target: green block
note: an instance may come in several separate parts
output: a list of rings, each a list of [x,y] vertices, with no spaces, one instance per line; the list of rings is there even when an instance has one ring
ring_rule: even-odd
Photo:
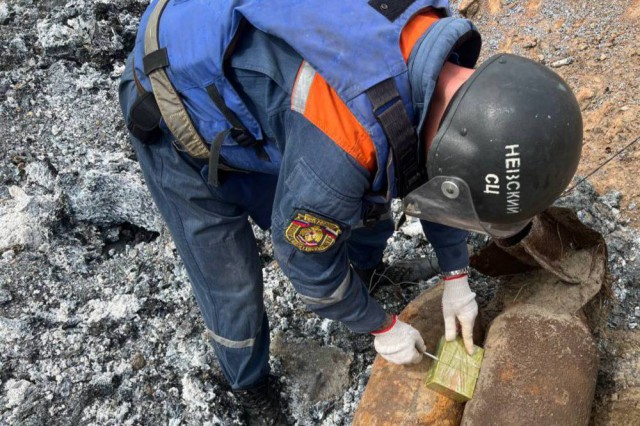
[[[465,402],[472,398],[474,390],[478,377],[484,353],[482,348],[475,346],[475,351],[473,355],[468,355],[465,349],[462,337],[458,337],[455,341],[447,342],[443,336],[439,342],[435,354],[440,360],[433,362],[427,374],[426,383],[427,387],[444,395],[458,402]]]

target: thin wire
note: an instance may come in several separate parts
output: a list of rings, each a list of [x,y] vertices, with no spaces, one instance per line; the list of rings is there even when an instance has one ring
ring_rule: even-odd
[[[640,136],[634,140],[621,149],[600,165],[594,170],[575,184],[575,185],[563,192],[559,198],[562,198],[566,196],[577,187],[598,171],[612,160],[634,144],[640,140]]]

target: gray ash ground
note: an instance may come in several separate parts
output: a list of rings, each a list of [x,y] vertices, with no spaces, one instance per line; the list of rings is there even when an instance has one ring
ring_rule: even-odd
[[[88,0],[35,2],[31,0],[0,1],[0,326],[0,424],[21,425],[132,424],[240,424],[240,413],[205,337],[205,331],[183,267],[174,246],[153,205],[128,142],[117,101],[117,84],[127,52],[131,49],[139,18],[147,2],[131,0],[100,1]],[[289,405],[290,416],[299,424],[349,425],[369,375],[374,355],[371,336],[354,335],[338,323],[321,319],[306,310],[274,261],[267,232],[256,229],[265,266],[265,299],[275,344],[271,361]],[[636,231],[627,227],[620,213],[620,196],[614,193],[599,197],[587,182],[559,203],[575,209],[582,220],[606,236],[615,297],[608,323],[613,330],[636,329],[640,320],[640,292],[636,287],[640,272],[640,240]],[[386,262],[434,256],[415,221],[409,220],[391,239],[385,255]],[[372,293],[391,311],[399,312],[414,297],[435,283],[425,277],[424,281],[375,286]],[[492,282],[476,273],[473,279],[483,305],[493,294]],[[603,374],[598,393],[610,393],[616,385],[609,373]],[[475,235],[470,241],[477,248],[487,240]]]

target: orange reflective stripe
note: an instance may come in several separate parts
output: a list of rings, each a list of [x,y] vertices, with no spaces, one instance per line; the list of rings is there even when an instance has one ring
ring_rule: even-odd
[[[418,40],[426,31],[429,27],[439,19],[439,16],[437,12],[430,8],[429,8],[411,18],[409,22],[405,26],[401,34],[400,42],[400,46],[405,62],[408,61],[412,48]]]
[[[303,61],[294,84],[291,97],[291,109],[300,113],[324,133],[368,171],[373,173],[376,167],[376,155],[375,146],[369,134],[330,85],[307,62]],[[420,37],[439,17],[432,9],[428,9],[410,19],[401,33],[400,46],[404,59],[407,60],[414,45]]]
[[[299,70],[292,96],[292,109],[301,113],[310,121],[366,169],[371,172],[375,169],[376,161],[376,154],[372,139],[331,86],[318,74],[313,71],[309,71],[310,67],[305,61]],[[311,73],[313,79],[310,86],[308,80]]]

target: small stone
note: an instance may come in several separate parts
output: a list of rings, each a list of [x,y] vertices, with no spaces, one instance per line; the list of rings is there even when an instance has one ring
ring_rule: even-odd
[[[25,42],[22,38],[18,37],[16,37],[11,40],[9,44],[10,48],[16,51],[21,53],[25,53],[28,52]]]
[[[2,253],[2,258],[3,260],[8,262],[14,259],[15,255],[13,249],[9,249]]]
[[[590,88],[586,87],[582,89],[576,94],[576,96],[577,100],[581,103],[587,100],[591,99],[595,96],[595,92]]]
[[[137,371],[145,367],[146,365],[146,361],[142,353],[138,352],[136,352],[133,356],[130,363],[133,370]]]
[[[529,38],[525,38],[523,42],[523,48],[530,49],[536,47],[538,42],[537,38],[533,37]]]
[[[602,54],[598,59],[599,61],[603,61],[607,59],[609,57],[605,54]]]
[[[634,310],[634,314],[636,317],[640,317],[640,306],[636,306]]]
[[[33,385],[29,381],[25,380],[21,380],[9,379],[6,383],[4,388],[6,393],[6,408],[10,408],[15,407],[20,405],[26,397],[29,390]]]
[[[477,0],[462,0],[458,6],[458,10],[460,14],[468,18],[473,17],[477,13],[479,9],[479,5]]]
[[[632,323],[629,323],[629,328],[632,329],[632,330],[637,328],[638,327],[638,323],[634,322],[630,322]]]
[[[7,290],[3,288],[0,288],[0,305],[6,304],[7,303],[11,301],[12,299],[11,293]]]
[[[0,1],[0,24],[4,24],[8,21],[9,17],[9,11],[6,2],[2,1],[1,3]]]
[[[573,63],[573,58],[569,57],[563,59],[552,62],[550,66],[554,68],[558,68],[564,66],[571,65],[569,64]]]

